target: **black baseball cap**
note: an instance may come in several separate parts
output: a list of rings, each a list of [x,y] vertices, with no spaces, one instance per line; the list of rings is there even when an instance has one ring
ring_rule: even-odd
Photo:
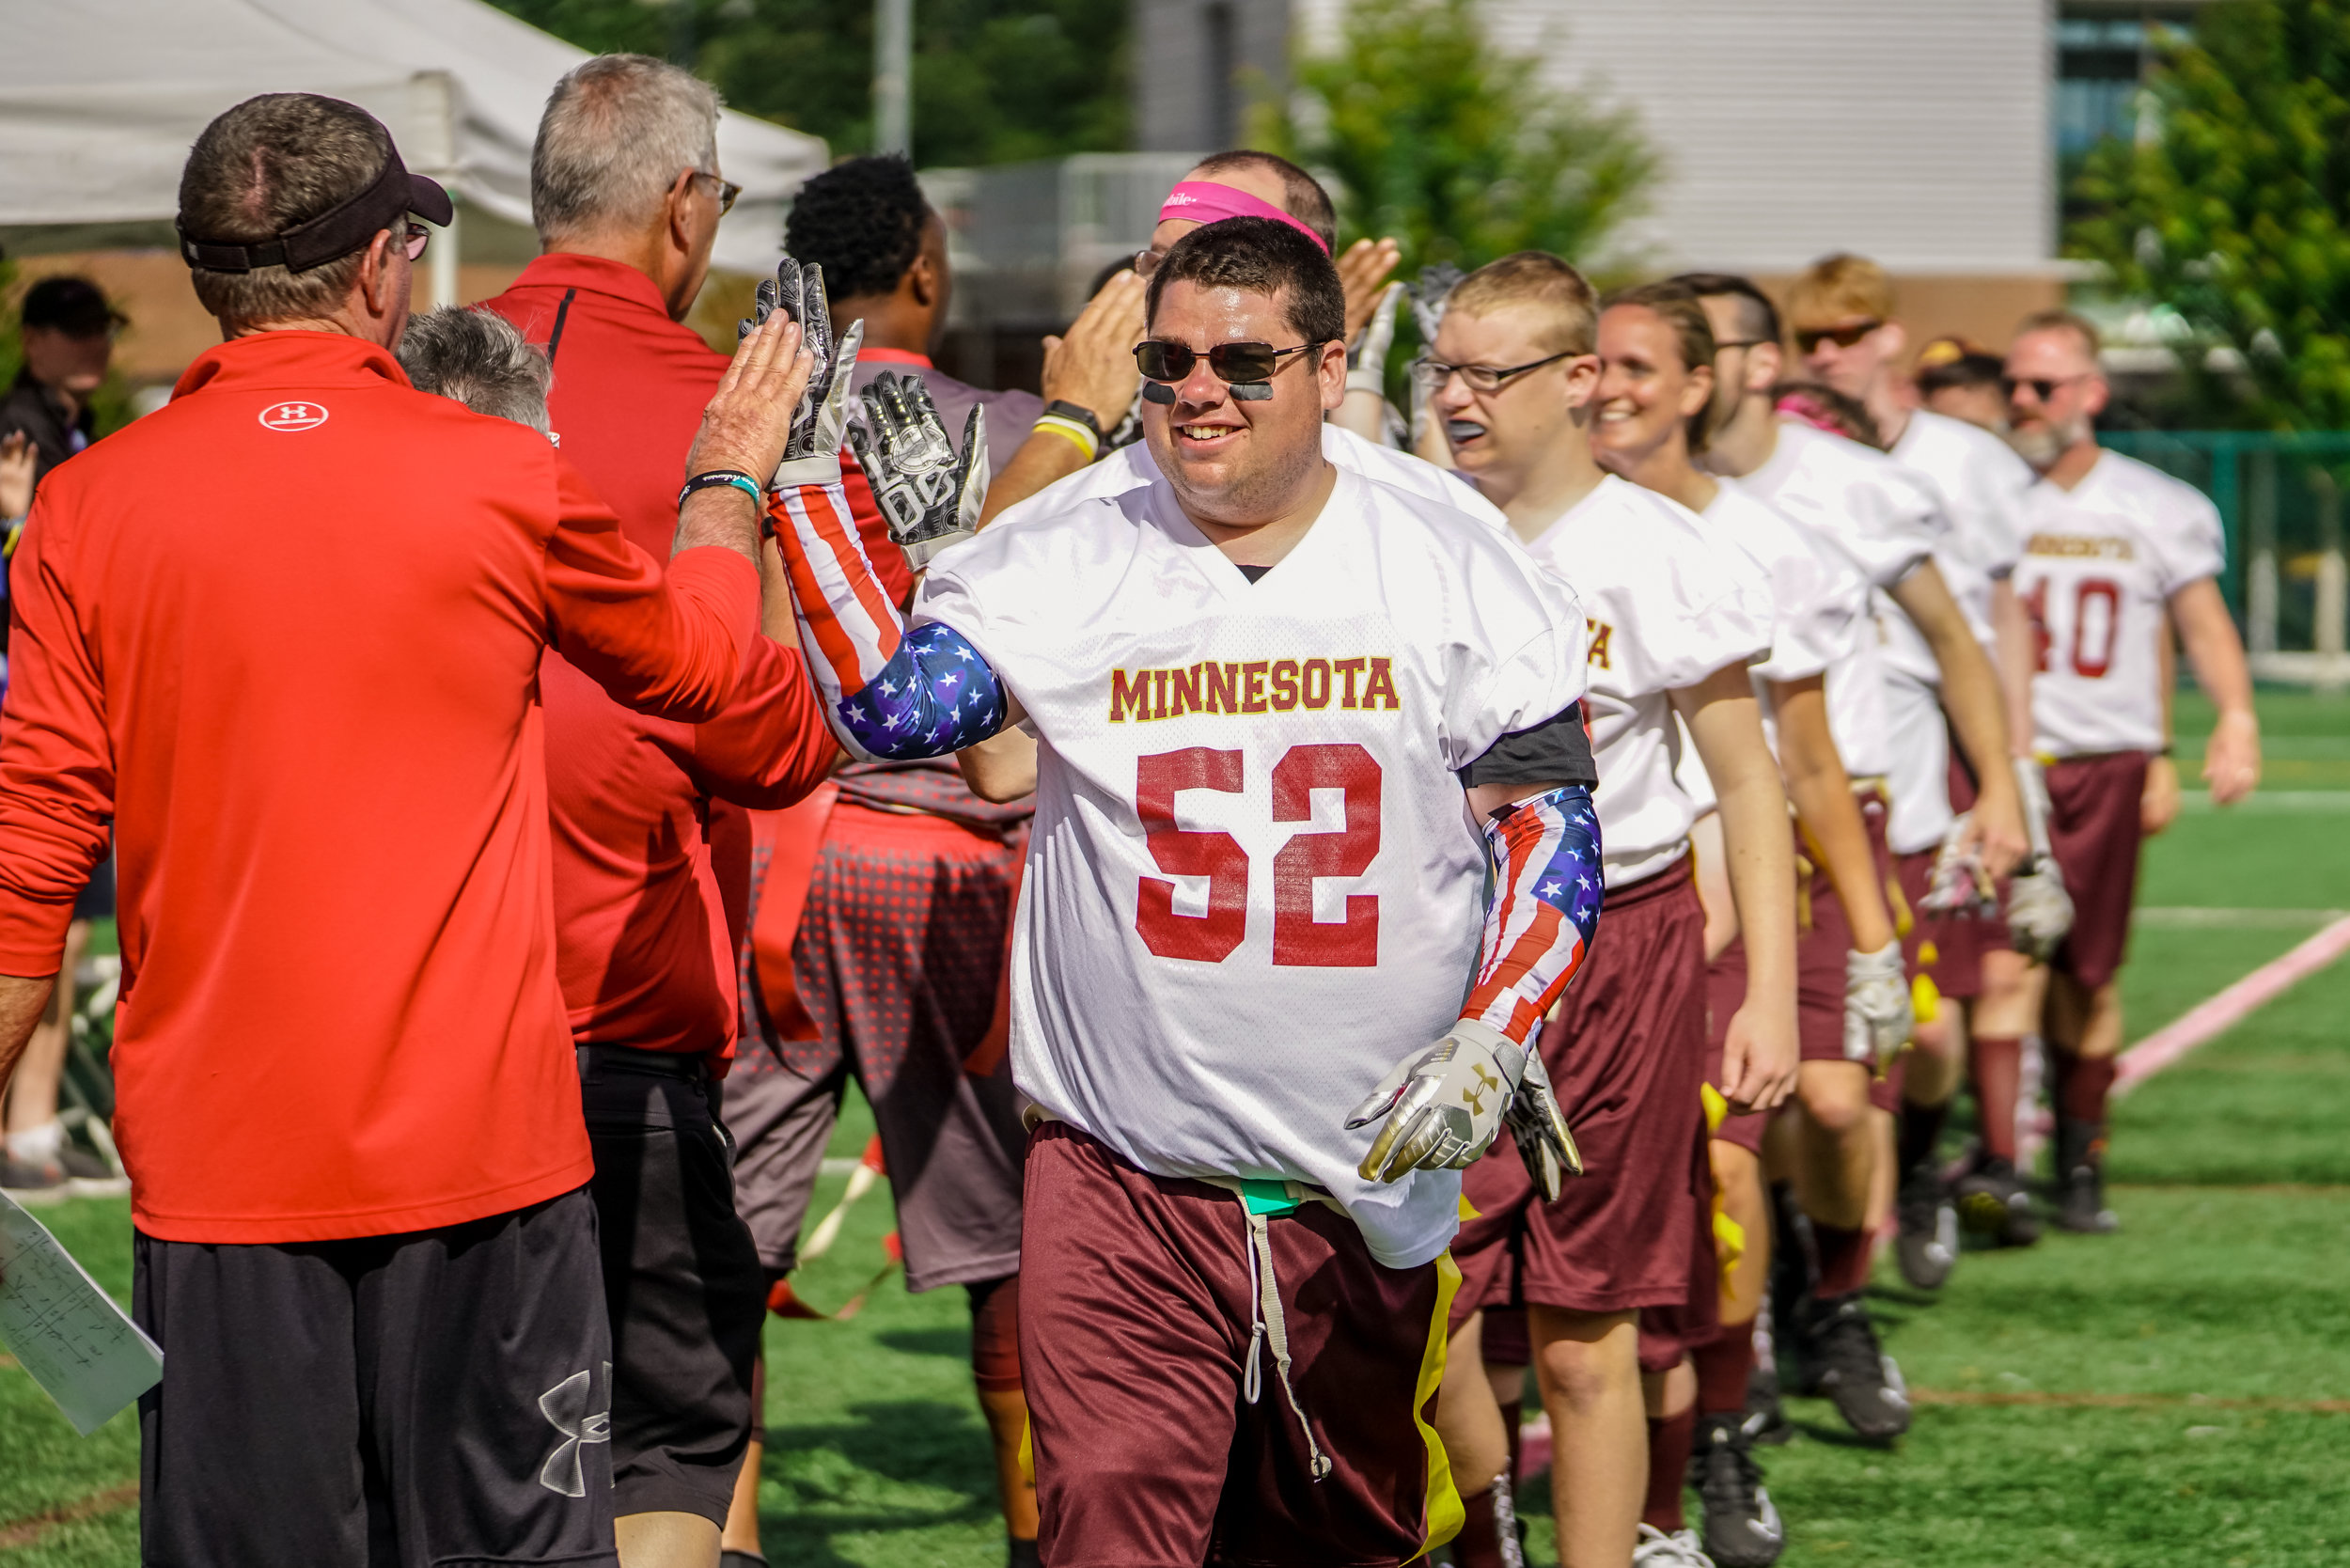
[[[80,276],[61,275],[40,279],[27,290],[22,303],[21,326],[56,330],[75,338],[87,338],[109,333],[123,321],[95,285]]]
[[[407,171],[387,132],[385,138],[388,154],[384,169],[369,186],[326,212],[262,243],[214,241],[190,235],[177,219],[182,257],[191,268],[237,274],[277,264],[299,274],[364,248],[374,236],[413,212],[445,227],[452,219],[454,207],[439,182]]]

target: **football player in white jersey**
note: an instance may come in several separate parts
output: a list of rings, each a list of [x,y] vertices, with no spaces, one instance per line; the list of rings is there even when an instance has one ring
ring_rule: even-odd
[[[2039,666],[2033,686],[2034,749],[2046,757],[2053,848],[2076,903],[2076,923],[2054,960],[2041,1032],[2051,1049],[2057,1115],[2057,1224],[2090,1233],[2114,1228],[2101,1191],[2105,1111],[2123,1030],[2118,984],[2142,836],[2165,828],[2178,808],[2163,657],[2172,625],[2217,715],[2202,770],[2214,804],[2229,805],[2255,788],[2262,760],[2245,651],[2216,580],[2224,561],[2219,515],[2201,493],[2138,461],[2097,446],[2092,420],[2108,398],[2093,326],[2067,312],[2028,318],[2008,352],[2007,367],[2015,446],[2043,477],[2028,497],[2025,547],[2015,585],[2038,629]]]
[[[1601,384],[1593,292],[1571,265],[1544,252],[1520,252],[1473,272],[1453,290],[1430,357],[1415,368],[1460,463],[1534,556],[1574,585],[1590,633],[1586,713],[1599,773],[1608,935],[1542,1037],[1553,1081],[1574,1121],[1586,1172],[1557,1202],[1539,1203],[1518,1162],[1498,1150],[1469,1168],[1464,1191],[1476,1215],[1453,1246],[1465,1278],[1439,1422],[1463,1477],[1495,1473],[1505,1451],[1493,1388],[1478,1366],[1478,1307],[1524,1304],[1553,1443],[1552,1487],[1562,1564],[1623,1563],[1637,1544],[1682,1530],[1680,1497],[1697,1419],[1695,1382],[1676,1331],[1689,1302],[1692,1253],[1711,1255],[1708,1184],[1694,1178],[1704,1154],[1707,1051],[1704,916],[1690,871],[1689,834],[1697,808],[1674,778],[1682,717],[1719,796],[1729,877],[1755,962],[1729,1029],[1723,1092],[1737,1112],[1773,1109],[1792,1088],[1796,1068],[1794,869],[1786,801],[1746,666],[1769,652],[1775,614],[1768,578],[1679,504],[1604,472],[1591,457],[1588,430]],[[1745,1555],[1716,1560],[1763,1564],[1778,1556],[1777,1531],[1747,1527]],[[1487,1568],[1505,1560],[1464,1532],[1453,1547],[1459,1568]]]
[[[1818,1058],[1824,1050],[1865,1075],[1868,1062],[1888,1058],[1909,1035],[1908,1001],[1901,982],[1855,964],[1895,939],[1865,827],[1830,731],[1825,677],[1869,629],[1867,582],[1835,545],[1753,498],[1736,481],[1706,474],[1692,462],[1692,443],[1704,440],[1716,346],[1705,313],[1686,288],[1660,283],[1615,296],[1601,315],[1598,343],[1604,368],[1591,444],[1603,465],[1698,512],[1715,539],[1757,559],[1771,581],[1776,617],[1768,657],[1752,666],[1811,869],[1801,886],[1810,933],[1798,941],[1798,1055]],[[1748,1380],[1755,1369],[1755,1325],[1772,1245],[1760,1166],[1764,1115],[1730,1116],[1716,1128],[1709,1152],[1727,1215],[1744,1231],[1743,1254],[1722,1283],[1713,1330],[1697,1322],[1684,1336],[1696,1374],[1700,1435],[1694,1469],[1706,1500],[1705,1548],[1726,1562],[1767,1561],[1778,1540],[1778,1520],[1762,1490],[1746,1418]],[[1711,1036],[1717,1051],[1753,961],[1724,878],[1718,819],[1700,821],[1698,868],[1707,901]],[[1829,1388],[1850,1421],[1878,1435],[1898,1431],[1907,1412],[1865,1318],[1838,1318],[1837,1342],[1850,1352]],[[1684,755],[1682,779],[1709,802],[1713,781]]]
[[[945,755],[1014,723],[1040,737],[1038,808],[1011,954],[1013,1070],[1042,1121],[1027,1152],[1021,1334],[1046,1563],[1404,1563],[1457,1529],[1461,1505],[1428,1417],[1442,1371],[1459,1176],[1505,1124],[1547,1193],[1574,1169],[1573,1145],[1529,1038],[1587,952],[1603,879],[1583,721],[1585,618],[1570,590],[1492,530],[1337,469],[1320,455],[1321,417],[1344,391],[1343,294],[1326,254],[1288,225],[1241,216],[1194,229],[1154,269],[1139,363],[1150,385],[1144,424],[1163,478],[1147,488],[996,524],[932,558],[908,630],[877,588],[827,473],[786,463],[772,505],[814,675],[853,755]]]
[[[1912,1285],[1938,1289],[1956,1261],[1956,1214],[1934,1152],[1967,1057],[1982,1063],[1977,1080],[1998,1087],[2018,1081],[2023,1037],[2035,1027],[2029,952],[2044,955],[2061,938],[2070,911],[2052,864],[2034,856],[2020,890],[2005,899],[2020,928],[2013,947],[2003,923],[1990,918],[1938,918],[1920,907],[1954,812],[1972,805],[1972,776],[1951,770],[1935,659],[1912,622],[1894,611],[1886,615],[1888,716],[1893,735],[1888,838],[1914,924],[1906,945],[1948,1005],[1920,1027],[1904,1074],[1897,1154],[1900,1266]],[[2037,477],[2007,443],[1984,429],[1923,408],[1900,368],[1907,344],[1888,274],[1865,258],[1837,254],[1815,263],[1790,286],[1787,307],[1794,344],[1808,370],[1828,385],[1863,402],[1888,454],[1933,482],[1950,527],[1934,544],[1934,560],[1998,671],[2029,838],[2036,847],[2045,844],[2039,764],[2029,754],[2032,652],[2029,626],[2013,585],[2026,496]],[[1986,1105],[1983,1164],[1975,1181],[2014,1189],[2013,1090],[1998,1107]],[[2031,1240],[2033,1221],[2002,1201],[1983,1208],[1987,1227],[2007,1243]]]
[[[1978,855],[1992,878],[2006,876],[2029,846],[1995,670],[1931,556],[1945,523],[1930,484],[1881,453],[1810,425],[1780,419],[1769,393],[1783,360],[1777,307],[1748,280],[1721,274],[1695,274],[1684,279],[1701,298],[1724,349],[1707,464],[1737,476],[1759,496],[1838,542],[1885,595],[1880,613],[1906,615],[1930,651],[1946,709],[1982,791],[1959,845]],[[1796,1185],[1816,1238],[1820,1270],[1810,1303],[1837,1302],[1836,1317],[1866,1316],[1861,1298],[1871,1255],[1870,1211],[1879,1159],[1872,1108],[1890,1113],[1899,1098],[1898,1077],[1872,1079],[1846,1064],[1822,1059],[1806,1069],[1823,1080],[1816,1093],[1806,1089],[1801,1132],[1812,1150],[1811,1179]],[[1872,831],[1882,834],[1886,776],[1894,766],[1883,645],[1871,637],[1830,675],[1829,702],[1838,747],[1867,800]],[[1791,1314],[1779,1330],[1809,1388],[1824,1387],[1840,1362],[1858,1363],[1854,1346],[1821,1343],[1810,1330],[1836,1325],[1814,1309]],[[1896,973],[1904,962],[1897,944],[1889,954]],[[1832,1142],[1842,1157],[1825,1157]]]

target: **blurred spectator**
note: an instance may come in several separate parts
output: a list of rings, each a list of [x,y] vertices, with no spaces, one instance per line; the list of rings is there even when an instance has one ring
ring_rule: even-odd
[[[2004,360],[1980,346],[1961,338],[1947,337],[1935,339],[1920,348],[1913,374],[1921,403],[1929,410],[1966,421],[1998,433],[2008,428],[2009,404],[2004,379]]]
[[[21,309],[24,365],[5,399],[0,399],[0,438],[23,431],[35,454],[34,481],[88,445],[94,435],[95,417],[89,400],[107,376],[114,337],[122,321],[95,285],[78,276],[63,275],[41,279],[26,291]],[[6,508],[7,492],[0,488],[0,510],[12,517],[23,514]]]

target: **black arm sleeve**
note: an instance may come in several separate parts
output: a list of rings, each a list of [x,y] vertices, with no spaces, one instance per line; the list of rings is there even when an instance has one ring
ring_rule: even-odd
[[[1465,786],[1537,784],[1597,786],[1597,779],[1591,749],[1578,702],[1543,722],[1527,729],[1504,734],[1484,753],[1456,774]]]

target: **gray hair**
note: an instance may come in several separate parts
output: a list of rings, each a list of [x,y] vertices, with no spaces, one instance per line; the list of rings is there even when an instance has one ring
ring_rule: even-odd
[[[607,227],[634,227],[649,222],[679,174],[688,169],[715,171],[716,132],[721,101],[714,89],[675,65],[643,55],[596,55],[561,78],[549,98],[534,144],[531,172],[532,216],[542,243]]]
[[[192,147],[180,182],[179,217],[185,234],[222,243],[258,243],[329,212],[370,187],[384,171],[393,145],[384,128],[362,109],[342,101],[306,93],[283,93],[249,98],[212,119]],[[357,280],[366,254],[362,250],[298,273],[277,264],[238,273],[193,270],[193,288],[206,311],[234,327],[328,316],[344,305]]]
[[[550,429],[547,401],[552,377],[551,362],[511,321],[489,309],[442,306],[409,322],[398,357],[416,389],[453,399],[477,413],[523,424],[546,434]]]

